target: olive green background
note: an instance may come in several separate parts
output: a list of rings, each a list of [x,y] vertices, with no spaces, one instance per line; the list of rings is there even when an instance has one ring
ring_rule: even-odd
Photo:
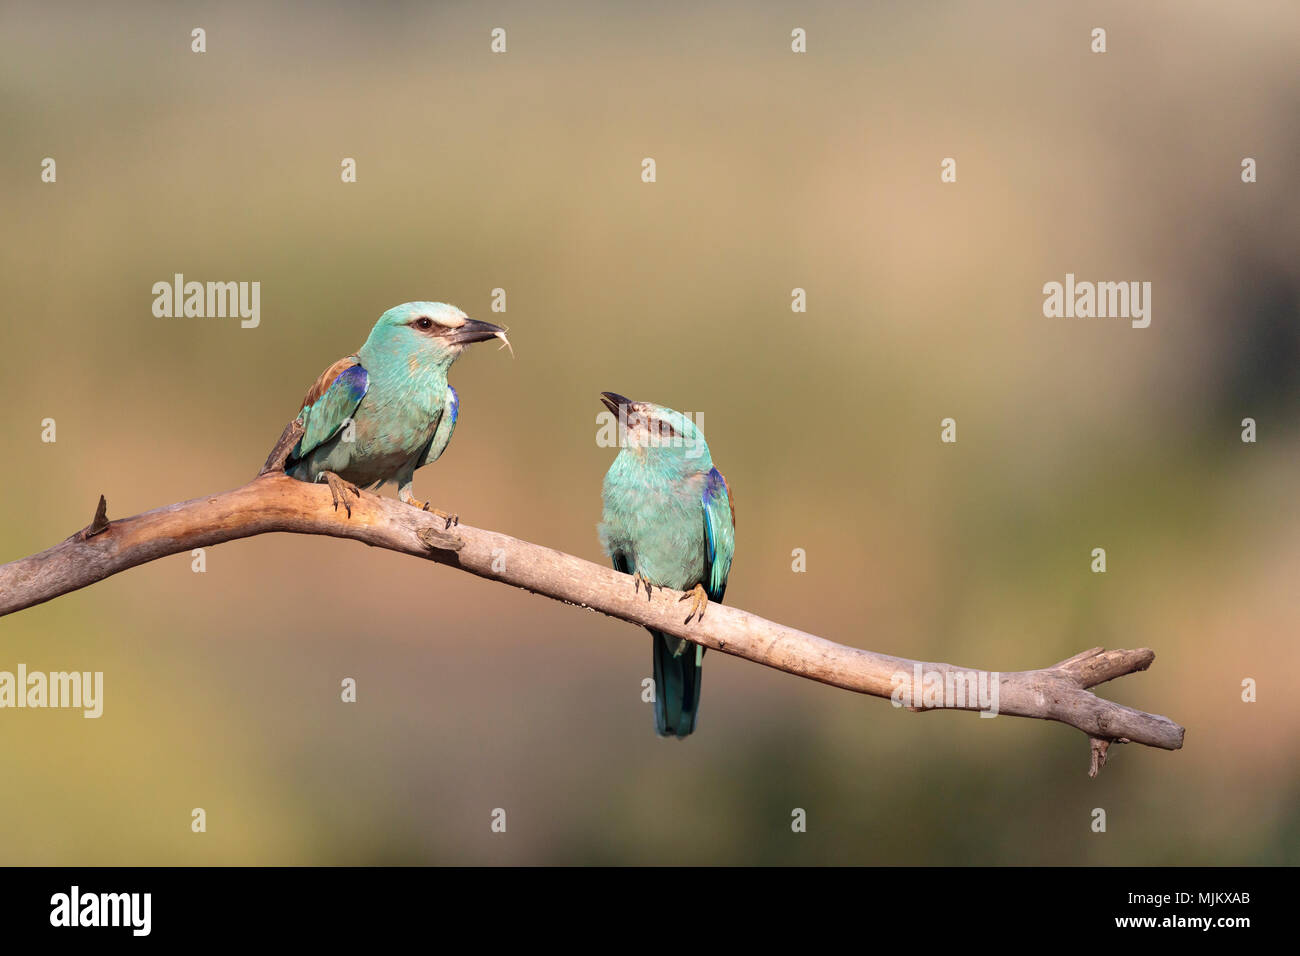
[[[0,669],[104,670],[105,713],[0,710],[0,864],[505,863],[1230,864],[1300,862],[1300,508],[1300,375],[1299,12],[1293,3],[1151,3],[679,4],[644,10],[617,4],[128,5],[7,3],[0,11],[1,237],[5,410],[0,422],[0,561],[42,550],[88,523],[100,492],[116,518],[248,480],[319,371],[360,344],[380,311],[409,299],[439,299],[508,325],[517,356],[476,347],[452,370],[463,412],[448,455],[417,475],[416,493],[474,523],[601,561],[595,528],[609,451],[594,442],[602,388],[701,414],[714,456],[736,491],[739,538],[727,602],[841,642],[899,655],[1006,671],[1045,666],[1092,645],[1154,648],[1156,664],[1101,691],[1188,727],[1183,752],[1123,747],[1091,782],[1084,736],[1055,723],[956,714],[917,715],[716,653],[708,656],[700,731],[684,742],[657,740],[639,682],[650,673],[649,637],[629,625],[354,542],[269,535],[212,548],[202,575],[180,554],[0,621]],[[245,331],[234,319],[155,319],[150,287],[179,271],[191,280],[261,281],[261,327]],[[1079,279],[1152,281],[1152,324],[1042,316],[1043,283]],[[939,420],[957,419],[959,443],[940,444]],[[494,26],[508,29],[508,54],[489,53]],[[1107,28],[1109,53],[1090,53],[1092,27]],[[1109,572],[1089,573],[1092,548],[1107,548]],[[341,158],[357,158],[358,183],[340,183]],[[789,52],[793,27],[808,30],[808,54]],[[1258,420],[1259,443],[1239,441],[1244,416]],[[1240,182],[1244,156],[1258,160],[1259,183]],[[959,182],[940,184],[939,161],[952,156]],[[190,833],[191,808],[207,810],[207,833]],[[346,676],[359,682],[355,706],[338,700]],[[1240,702],[1242,679],[1259,681],[1258,703]],[[207,53],[189,52],[193,27],[207,29]],[[57,184],[39,181],[44,156],[57,159]],[[791,313],[792,288],[807,289],[808,313]],[[507,314],[489,312],[495,287],[507,289]],[[791,833],[792,809],[807,810],[808,833]],[[657,159],[658,182],[640,182],[645,156]],[[1107,833],[1090,831],[1094,807],[1108,811]],[[57,420],[57,443],[40,442],[45,417]],[[807,573],[791,572],[792,549],[806,549]],[[496,807],[507,809],[506,834],[488,828]]]

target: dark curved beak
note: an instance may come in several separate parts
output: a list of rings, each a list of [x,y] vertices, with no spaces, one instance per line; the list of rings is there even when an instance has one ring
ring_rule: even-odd
[[[505,329],[491,323],[471,319],[467,319],[464,325],[450,332],[447,337],[456,344],[471,344],[494,338],[499,338],[504,342],[508,342]]]
[[[626,407],[635,404],[629,399],[617,393],[605,391],[601,393],[601,400],[607,409],[618,416],[620,407]]]

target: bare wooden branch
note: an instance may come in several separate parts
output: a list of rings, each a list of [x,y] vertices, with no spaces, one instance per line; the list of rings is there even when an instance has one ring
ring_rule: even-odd
[[[157,558],[268,532],[291,532],[347,538],[433,561],[693,641],[713,649],[832,686],[889,699],[921,673],[925,682],[968,681],[977,669],[900,658],[842,645],[762,618],[732,606],[710,605],[703,619],[684,625],[679,592],[658,588],[651,600],[633,590],[626,575],[562,552],[464,524],[447,529],[441,519],[396,501],[367,493],[352,505],[350,517],[334,510],[329,488],[266,471],[240,488],[107,523],[103,498],[90,526],[46,551],[0,566],[0,615],[30,607]],[[1092,739],[1092,774],[1102,766],[1110,741],[1132,742],[1174,751],[1182,746],[1184,729],[1166,717],[1145,713],[1095,696],[1087,688],[1148,667],[1155,657],[1151,649],[1107,650],[1092,648],[1046,669],[990,674],[997,687],[997,714],[1054,720],[1076,728]],[[965,702],[923,703],[914,709],[986,709],[972,693]]]

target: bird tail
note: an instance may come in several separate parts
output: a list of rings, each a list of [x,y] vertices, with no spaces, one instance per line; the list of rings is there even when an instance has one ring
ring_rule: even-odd
[[[261,476],[274,471],[285,471],[293,462],[293,451],[297,446],[303,435],[303,428],[300,420],[295,419],[287,425],[271,451],[258,475]]]
[[[653,644],[653,667],[655,686],[654,713],[657,733],[661,736],[683,738],[691,734],[695,727],[701,692],[703,647],[651,629]]]

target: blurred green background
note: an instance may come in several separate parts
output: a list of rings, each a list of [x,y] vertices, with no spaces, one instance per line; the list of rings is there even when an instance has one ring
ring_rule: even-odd
[[[0,561],[42,550],[88,523],[100,492],[116,518],[247,481],[321,369],[359,346],[380,311],[409,299],[439,299],[508,325],[518,358],[479,347],[453,369],[462,418],[447,456],[417,476],[417,493],[477,524],[601,561],[595,529],[610,451],[594,443],[601,388],[698,413],[738,500],[738,549],[727,602],[855,647],[1005,671],[1045,666],[1092,645],[1154,648],[1156,665],[1101,692],[1187,726],[1183,752],[1126,747],[1090,782],[1086,738],[1058,723],[910,713],[719,654],[709,655],[700,731],[685,743],[656,739],[639,683],[650,671],[649,637],[626,624],[353,542],[270,535],[212,548],[202,575],[177,555],[0,621],[0,669],[104,670],[106,714],[96,722],[70,711],[0,711],[0,864],[533,863],[1220,864],[1300,862],[1299,516],[1300,390],[1300,85],[1296,4],[680,4],[640,10],[606,4],[108,5],[6,3],[0,10],[5,408]],[[1043,318],[1041,287],[1070,271],[1082,279],[1152,281],[1153,323]],[[262,282],[262,324],[152,316],[152,283],[186,278]],[[1091,548],[1107,548],[1109,572],[1089,573]],[[1089,52],[1092,27],[1108,29],[1108,54]],[[956,157],[959,182],[942,186],[938,163]],[[340,183],[341,158],[357,158],[358,183]],[[495,26],[508,29],[508,54],[488,51]],[[958,444],[938,442],[945,416],[958,420]],[[1258,444],[1239,441],[1244,416],[1259,421]],[[793,27],[807,29],[809,53],[789,52]],[[358,704],[339,703],[339,683],[358,680]],[[1259,680],[1259,703],[1240,702],[1244,677]],[[1092,807],[1108,810],[1108,833],[1090,832]],[[1240,182],[1244,156],[1258,160],[1259,183]],[[807,289],[808,314],[791,314],[792,288]],[[190,833],[191,808],[207,810],[208,832]],[[39,181],[43,157],[57,159],[57,184]],[[791,549],[807,549],[807,574],[791,573]],[[207,30],[207,53],[189,52],[192,28]],[[489,312],[495,287],[507,289],[508,313]],[[489,832],[495,807],[507,809],[507,834]],[[639,180],[645,156],[657,159],[658,183]],[[808,833],[790,832],[794,807],[807,810]],[[40,442],[44,417],[57,419],[57,443]]]

